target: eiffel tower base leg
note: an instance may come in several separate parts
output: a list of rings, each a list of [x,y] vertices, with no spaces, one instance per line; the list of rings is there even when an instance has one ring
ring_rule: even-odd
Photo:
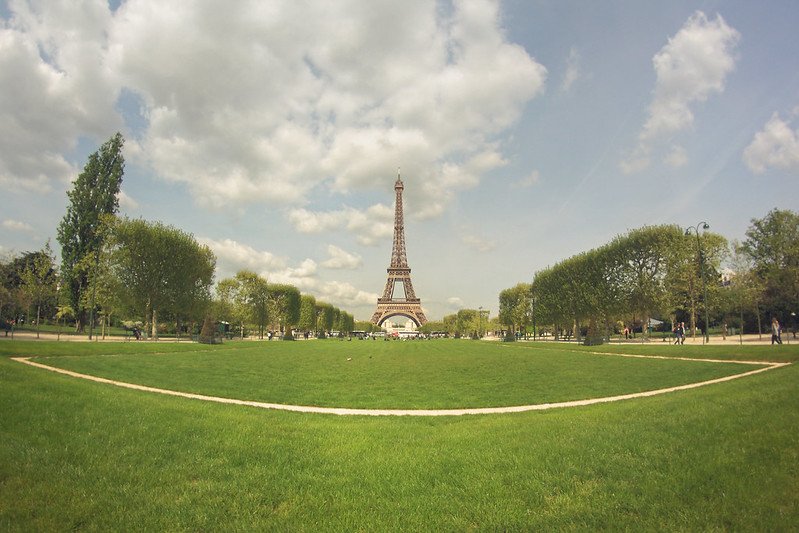
[[[428,322],[419,302],[405,302],[399,303],[395,301],[391,301],[383,302],[379,301],[377,309],[373,315],[371,322],[379,326],[389,318],[393,316],[402,316],[407,318],[414,322],[418,328]]]

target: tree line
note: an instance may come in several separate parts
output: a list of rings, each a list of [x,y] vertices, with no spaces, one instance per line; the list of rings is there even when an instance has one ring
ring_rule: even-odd
[[[592,340],[599,340],[624,329],[645,334],[658,322],[671,329],[679,322],[686,322],[689,331],[707,333],[708,324],[726,334],[730,327],[762,332],[764,318],[776,317],[784,325],[795,328],[799,301],[799,215],[791,211],[774,209],[761,219],[753,219],[743,242],[730,242],[721,235],[707,231],[707,224],[701,223],[686,230],[675,225],[646,226],[617,237],[604,246],[576,255],[535,273],[531,283],[521,283],[499,293],[499,319],[511,335],[516,332],[550,333],[555,336],[574,335],[578,340],[585,334]]]
[[[66,213],[58,226],[57,239],[61,247],[61,266],[57,266],[49,241],[42,250],[0,259],[0,326],[7,330],[24,324],[39,326],[43,319],[60,324],[72,323],[77,332],[91,331],[98,322],[103,329],[115,322],[142,327],[156,339],[161,332],[196,333],[204,323],[236,327],[240,337],[253,332],[262,338],[266,331],[278,332],[285,338],[293,338],[292,330],[311,331],[320,336],[335,330],[347,333],[354,331],[354,316],[287,285],[270,283],[253,272],[243,271],[214,285],[216,258],[207,246],[199,244],[191,234],[162,223],[117,216],[119,192],[124,173],[123,138],[119,132],[92,154],[68,193],[69,202]]]

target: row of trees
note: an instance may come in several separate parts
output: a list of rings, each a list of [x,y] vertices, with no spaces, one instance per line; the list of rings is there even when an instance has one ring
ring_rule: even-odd
[[[347,334],[355,330],[355,321],[352,315],[327,303],[318,300],[312,295],[302,294],[295,286],[284,284],[269,284],[266,279],[251,271],[243,270],[232,277],[221,280],[216,286],[217,298],[213,303],[214,315],[232,325],[241,337],[252,332],[262,339],[267,331],[281,333],[286,340],[292,338],[294,328],[303,332],[312,332],[317,337],[323,337],[335,330]]]
[[[74,320],[76,329],[81,330],[88,324],[93,326],[96,318],[100,318],[104,328],[115,317],[142,321],[156,338],[160,318],[176,322],[179,331],[180,323],[200,321],[208,308],[216,260],[210,249],[197,243],[192,236],[175,228],[142,220],[121,219],[107,214],[98,219],[99,248],[74,263],[72,270],[59,271],[48,242],[43,250],[0,262],[0,270],[3,274],[0,292],[0,318],[4,325],[21,325],[25,321],[38,327],[43,318],[61,323]],[[74,287],[80,287],[76,297]]]
[[[197,243],[192,235],[161,223],[117,217],[119,194],[124,173],[123,138],[118,132],[88,158],[88,162],[68,193],[69,206],[58,228],[58,241],[61,246],[61,268],[57,267],[49,242],[42,250],[0,260],[0,323],[6,327],[20,324],[26,319],[38,326],[42,317],[63,322],[74,320],[76,331],[84,331],[88,324],[90,333],[99,316],[104,327],[115,318],[138,322],[157,339],[162,324],[171,323],[176,332],[198,330],[201,323],[217,321],[237,324],[241,334],[252,329],[262,338],[266,329],[279,330],[288,338],[295,327],[308,331],[354,331],[353,316],[301,292],[291,285],[269,284],[255,273],[243,271],[231,278],[220,281],[216,288],[216,299],[212,293],[216,258],[208,247]]]
[[[497,318],[490,318],[489,311],[481,308],[479,309],[461,309],[457,313],[444,316],[441,321],[428,321],[425,325],[420,328],[420,332],[427,334],[440,333],[445,333],[450,336],[459,337],[481,338],[488,332],[493,331],[497,331],[502,328]]]
[[[502,291],[499,296],[499,319],[511,332],[544,327],[555,332],[574,331],[577,337],[585,328],[592,337],[605,336],[619,324],[634,326],[641,323],[645,332],[650,318],[658,319],[673,326],[674,322],[688,322],[692,332],[708,323],[744,325],[756,321],[760,330],[763,313],[778,317],[782,323],[791,324],[799,305],[799,215],[790,211],[773,210],[765,218],[753,220],[744,243],[733,243],[699,225],[686,231],[675,225],[650,226],[634,230],[599,248],[574,256],[535,274],[532,284],[522,283]]]

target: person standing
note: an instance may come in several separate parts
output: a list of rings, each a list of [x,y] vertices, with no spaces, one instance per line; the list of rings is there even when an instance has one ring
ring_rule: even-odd
[[[771,342],[772,346],[776,342],[778,344],[782,344],[781,337],[781,328],[779,323],[776,317],[773,317],[771,326],[772,328],[772,337]]]

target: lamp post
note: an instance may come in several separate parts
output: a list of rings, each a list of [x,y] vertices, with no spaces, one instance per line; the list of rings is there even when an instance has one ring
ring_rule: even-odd
[[[482,310],[483,310],[482,306],[479,306],[478,311],[479,311],[478,320],[478,339],[479,341],[482,337],[482,315],[483,317]]]
[[[698,223],[696,226],[689,226],[685,231],[685,235],[687,236],[691,234],[691,230],[693,230],[697,240],[698,254],[698,259],[701,279],[704,297],[704,306],[705,330],[703,338],[703,344],[709,343],[709,323],[707,303],[707,290],[704,272],[704,255],[702,250],[700,237],[699,233],[700,229],[706,231],[710,227],[708,223],[703,221]]]

